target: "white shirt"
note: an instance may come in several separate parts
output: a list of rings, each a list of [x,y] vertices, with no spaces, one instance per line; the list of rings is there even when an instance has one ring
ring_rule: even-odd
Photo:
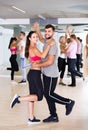
[[[67,56],[67,57],[72,59],[76,59],[77,49],[77,42],[74,40],[73,42],[69,43],[68,47]]]
[[[23,51],[20,53],[20,57],[23,58],[25,58],[25,41],[22,40],[19,45],[19,49],[20,51],[22,46],[23,47]]]
[[[60,56],[61,58],[66,59],[66,54],[65,53],[61,53]]]

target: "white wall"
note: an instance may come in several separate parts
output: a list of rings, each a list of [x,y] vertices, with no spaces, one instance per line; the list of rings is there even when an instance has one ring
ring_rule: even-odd
[[[6,29],[2,27],[0,27],[0,35],[1,33],[0,38],[0,65],[5,64],[9,64],[10,50],[9,52],[8,47],[10,39],[13,35],[13,30],[11,29]]]
[[[4,64],[3,63],[3,31],[2,33],[3,27],[0,27],[0,65]]]

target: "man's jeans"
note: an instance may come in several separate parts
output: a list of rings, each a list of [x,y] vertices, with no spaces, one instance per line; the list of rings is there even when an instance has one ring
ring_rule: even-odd
[[[26,68],[30,68],[31,67],[31,63],[30,63],[26,65],[25,64],[26,61],[25,58],[20,58],[20,65],[22,72],[22,80],[26,80]]]

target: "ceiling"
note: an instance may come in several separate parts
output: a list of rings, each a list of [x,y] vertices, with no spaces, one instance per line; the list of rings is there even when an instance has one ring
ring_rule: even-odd
[[[88,18],[88,0],[0,0],[0,19],[7,19],[11,18],[9,19],[18,18],[31,18],[29,19],[39,18],[39,15],[41,15],[45,18],[51,19],[56,18]],[[70,25],[78,31],[80,30],[80,31],[85,29],[85,31],[88,31],[88,24],[84,25],[80,24],[82,25],[78,25],[74,24],[76,25]],[[67,25],[58,25],[57,28],[60,32],[64,30],[66,26]],[[22,12],[12,7],[12,6],[16,6],[15,7],[20,9],[24,11],[25,12]]]
[[[83,17],[88,18],[88,0],[0,0],[0,18],[5,18],[3,19],[10,18],[37,18],[39,14],[41,14],[46,18],[81,18],[79,17],[83,18],[85,18]],[[25,11],[25,13],[23,13],[13,8],[12,7],[12,6],[16,6],[16,7],[21,9]]]

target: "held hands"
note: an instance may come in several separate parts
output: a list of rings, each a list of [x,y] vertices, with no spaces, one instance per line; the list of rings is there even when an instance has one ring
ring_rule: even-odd
[[[36,21],[33,25],[33,29],[36,30],[40,29],[39,28],[39,25]]]
[[[70,30],[70,26],[68,24],[66,27],[66,31],[69,31]]]

